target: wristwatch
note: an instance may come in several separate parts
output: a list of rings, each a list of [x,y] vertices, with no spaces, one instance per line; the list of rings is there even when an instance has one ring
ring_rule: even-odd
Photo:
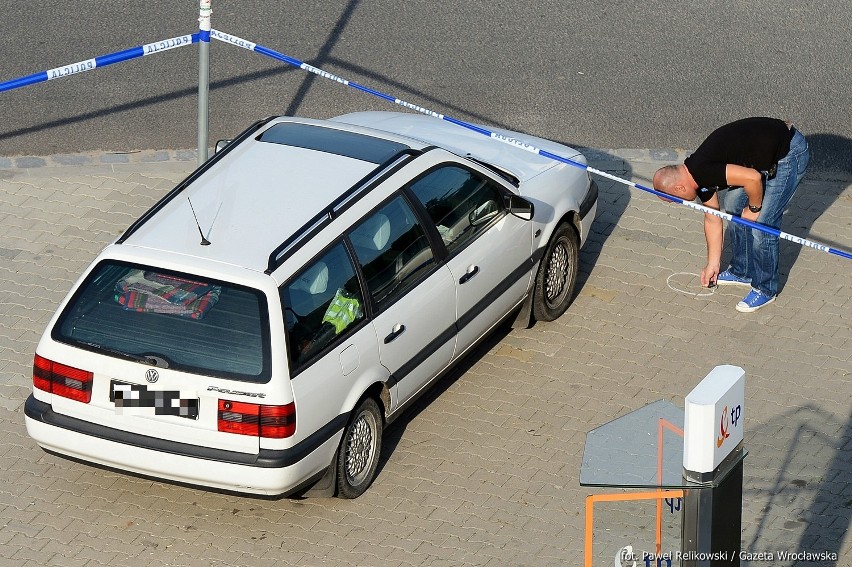
[[[757,206],[756,206],[749,204],[748,206],[749,210],[753,213],[759,213],[762,209],[762,204]]]

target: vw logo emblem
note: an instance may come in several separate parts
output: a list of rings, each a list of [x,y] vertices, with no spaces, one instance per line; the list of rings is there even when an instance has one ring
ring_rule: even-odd
[[[148,383],[156,383],[159,377],[158,371],[155,369],[148,369],[145,375],[145,378]]]

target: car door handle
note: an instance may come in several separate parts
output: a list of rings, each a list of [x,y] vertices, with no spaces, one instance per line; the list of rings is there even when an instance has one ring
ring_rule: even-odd
[[[475,265],[469,267],[464,275],[459,278],[459,283],[464,284],[475,276],[479,273],[479,267]]]
[[[384,338],[384,344],[388,344],[404,333],[406,329],[405,325],[397,324],[393,328],[390,334]]]

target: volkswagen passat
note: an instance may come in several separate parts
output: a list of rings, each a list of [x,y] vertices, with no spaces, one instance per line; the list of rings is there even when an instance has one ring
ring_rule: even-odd
[[[376,474],[384,426],[500,322],[512,316],[523,324],[560,317],[571,302],[580,249],[596,212],[597,189],[586,172],[431,117],[399,113],[367,112],[341,116],[328,121],[282,117],[259,121],[229,143],[145,213],[91,263],[63,301],[38,344],[33,367],[33,391],[24,408],[28,433],[49,452],[152,477],[237,492],[278,495],[304,491],[353,498],[364,492]],[[585,164],[582,154],[563,145],[503,130],[502,134]]]

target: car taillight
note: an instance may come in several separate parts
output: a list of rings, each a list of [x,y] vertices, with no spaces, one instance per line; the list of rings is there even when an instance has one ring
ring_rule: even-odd
[[[259,437],[280,439],[292,436],[295,432],[296,424],[295,403],[284,405],[264,405],[224,400],[220,399],[218,403],[218,431]]]
[[[33,381],[34,387],[47,392],[85,403],[90,403],[93,381],[93,373],[51,361],[36,354],[34,358],[33,369]]]

